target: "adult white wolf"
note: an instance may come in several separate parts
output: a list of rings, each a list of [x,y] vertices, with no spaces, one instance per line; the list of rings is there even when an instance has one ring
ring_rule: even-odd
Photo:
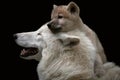
[[[87,79],[92,78],[94,75],[94,67],[95,53],[95,49],[93,45],[90,40],[86,37],[85,38],[85,34],[81,32],[81,39],[78,37],[61,33],[56,35],[51,32],[48,27],[47,24],[46,24],[36,31],[20,33],[15,34],[16,38],[17,38],[16,40],[17,44],[26,48],[21,51],[21,55],[25,58],[28,59],[32,59],[32,58],[37,60],[40,61],[37,68],[38,75],[41,80],[72,80]]]
[[[16,40],[16,43],[24,48],[26,48],[21,51],[21,54],[22,58],[27,59],[35,59],[38,61],[40,61],[37,67],[37,69],[38,75],[40,80],[84,80],[89,80],[92,78],[94,78],[94,66],[93,68],[96,52],[95,54],[95,49],[93,45],[89,39],[87,38],[83,32],[81,32],[81,38],[71,35],[63,34],[65,33],[54,34],[50,31],[47,25],[48,24],[46,24],[36,31],[19,33],[15,34],[14,36]],[[109,66],[105,66],[106,74],[106,75],[98,79],[102,80],[106,80],[104,79],[111,80],[119,80],[120,78],[118,79],[119,76],[115,77],[117,75],[119,75],[120,71],[119,68],[111,69],[108,70],[107,67]],[[111,77],[107,75],[109,75],[114,75]],[[95,80],[97,79],[93,79],[91,80]],[[112,79],[114,77],[116,78]]]
[[[16,39],[17,44],[25,48],[21,51],[21,54],[22,58],[27,59],[35,59],[39,61],[40,61],[37,68],[38,75],[40,80],[90,80],[94,80],[96,76],[95,74],[100,75],[100,80],[119,80],[120,78],[119,79],[120,68],[118,67],[113,68],[106,70],[107,66],[104,67],[103,63],[106,62],[106,57],[104,53],[104,51],[101,44],[94,31],[93,31],[84,24],[79,16],[79,9],[77,5],[73,2],[71,2],[66,6],[55,6],[54,4],[54,8],[51,16],[52,20],[44,25],[39,29],[36,31],[28,32],[18,33],[14,35]],[[106,74],[104,77],[104,70]],[[110,77],[109,76],[109,75],[114,75]],[[105,70],[103,69],[101,68],[105,68]]]

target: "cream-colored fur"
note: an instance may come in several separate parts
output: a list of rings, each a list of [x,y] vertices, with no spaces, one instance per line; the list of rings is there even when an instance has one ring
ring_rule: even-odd
[[[109,66],[105,67],[104,68],[103,63],[107,61],[106,60],[102,46],[94,31],[87,27],[78,16],[79,10],[75,3],[72,2],[67,5],[68,6],[59,6],[61,7],[59,9],[63,10],[64,9],[72,12],[68,14],[71,15],[69,16],[66,15],[67,12],[64,13],[66,18],[68,19],[63,19],[63,15],[60,14],[59,18],[60,18],[59,20],[57,19],[53,19],[55,14],[53,10],[52,20],[51,22],[47,23],[41,27],[41,28],[36,31],[20,33],[17,33],[17,39],[16,41],[18,45],[25,47],[35,47],[39,50],[37,54],[30,56],[26,57],[22,57],[22,58],[27,59],[35,59],[39,61],[40,61],[37,67],[37,71],[39,79],[42,80],[119,80],[119,71],[120,73],[119,67],[118,67],[107,69],[108,67]],[[51,25],[47,26],[47,25],[52,23],[52,28],[49,26]],[[56,22],[56,20],[60,24],[55,24]],[[58,7],[54,5],[54,9]],[[109,76],[109,75],[114,75],[110,77]],[[73,8],[72,10],[70,9]],[[54,22],[55,20],[55,23],[52,22]],[[105,75],[104,73],[105,70]],[[63,7],[62,9],[61,8],[62,7]],[[63,25],[64,23],[64,27]]]
[[[100,74],[104,73],[104,71],[102,67],[101,66],[105,61],[106,63],[106,56],[105,56],[103,48],[95,32],[82,22],[82,20],[79,16],[80,11],[78,5],[73,2],[71,2],[67,5],[59,5],[61,6],[54,5],[53,8],[51,16],[51,20],[52,19],[48,24],[49,29],[55,34],[58,34],[60,32],[65,34],[77,36],[81,39],[82,39],[81,34],[81,32],[84,33],[85,37],[87,37],[92,43],[96,50],[95,52],[96,54],[96,60],[94,62],[95,69],[94,70],[96,75],[99,76],[103,76]]]
[[[101,77],[95,80],[120,80],[120,67],[115,64],[116,63],[110,62],[108,62],[103,65],[104,67],[105,72],[104,76]]]
[[[46,43],[47,47],[43,49],[42,55],[43,55],[41,60],[39,64],[38,63],[38,68],[37,68],[39,76],[41,80],[80,80],[84,79],[86,80],[91,78],[94,77],[94,63],[93,63],[95,60],[95,49],[91,41],[86,37],[84,33],[81,32],[80,37],[81,35],[81,38],[79,44],[73,45],[67,45],[71,38],[75,39],[78,37],[70,35],[69,36],[61,33],[59,34],[54,34],[50,32],[52,31],[47,30],[46,31],[47,27],[46,25],[41,28],[43,38]],[[76,42],[78,40],[73,40],[72,43]],[[63,44],[60,43],[62,42],[58,40],[61,39]],[[79,40],[79,37],[78,38]]]
[[[51,15],[51,19],[52,19],[48,24],[49,30],[50,28],[53,33],[64,32],[67,34],[67,33],[73,35],[81,37],[79,36],[80,34],[78,33],[82,32],[89,38],[94,46],[95,46],[97,54],[98,54],[98,57],[100,54],[100,59],[101,57],[103,63],[106,62],[106,58],[103,47],[102,46],[95,32],[91,29],[85,24],[83,22],[79,15],[80,14],[80,10],[76,3],[72,2],[71,1],[68,5],[64,5],[56,6],[58,5],[53,5],[53,9]],[[74,33],[77,31],[77,34]]]
[[[65,34],[62,33],[58,34],[53,34],[48,28],[47,24],[46,24],[41,27],[41,28],[36,31],[30,32],[18,33],[16,34],[18,37],[16,41],[18,45],[25,47],[35,47],[39,48],[39,53],[33,56],[29,56],[25,59],[35,59],[40,60],[40,61],[37,68],[38,75],[40,80],[78,80],[82,79],[80,80],[86,79],[84,80],[89,80],[89,79],[94,77],[94,64],[96,52],[95,50],[96,50],[91,41],[85,35],[82,31],[80,35],[81,36],[81,40],[79,37]],[[40,57],[38,59],[38,56],[41,56],[42,55],[41,59]],[[39,33],[40,35],[37,34]]]
[[[96,50],[89,38],[85,36],[85,35],[82,31],[80,35],[82,37],[80,38],[76,36],[65,34],[64,33],[54,34],[49,30],[47,24],[46,24],[36,31],[29,32],[17,33],[17,37],[16,41],[18,45],[25,47],[35,47],[39,49],[38,53],[34,55],[26,57],[23,58],[26,59],[35,59],[39,61],[39,63],[37,67],[38,76],[40,80],[119,80],[119,74],[120,72],[119,67],[111,68],[115,65],[105,64],[104,66],[102,65],[105,69],[105,75],[103,72],[103,76],[99,78],[94,75],[94,68],[95,54],[96,56],[95,50]],[[111,75],[113,76],[108,76]]]

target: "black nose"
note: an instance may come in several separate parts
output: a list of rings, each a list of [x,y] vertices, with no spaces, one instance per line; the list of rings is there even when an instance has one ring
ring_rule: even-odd
[[[51,23],[49,23],[47,24],[48,28],[51,28]]]
[[[17,39],[17,35],[15,33],[13,36],[14,39]]]

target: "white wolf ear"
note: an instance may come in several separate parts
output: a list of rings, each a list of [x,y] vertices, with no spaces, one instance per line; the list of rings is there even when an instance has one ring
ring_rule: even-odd
[[[71,14],[75,14],[79,15],[80,11],[80,10],[77,4],[73,2],[70,2],[67,7],[67,9]]]
[[[67,38],[62,40],[63,45],[66,46],[72,46],[70,47],[78,45],[80,43],[80,39],[77,37],[69,37]]]

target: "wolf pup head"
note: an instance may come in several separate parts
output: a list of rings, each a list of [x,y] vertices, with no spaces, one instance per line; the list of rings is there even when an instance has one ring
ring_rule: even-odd
[[[76,29],[77,25],[79,25],[81,21],[79,16],[80,10],[77,4],[73,2],[71,2],[67,5],[63,5],[57,6],[58,5],[53,5],[53,9],[51,15],[51,20],[48,24],[49,29],[53,32],[55,33],[58,32],[62,32],[60,31],[64,32],[69,31],[75,29]]]

